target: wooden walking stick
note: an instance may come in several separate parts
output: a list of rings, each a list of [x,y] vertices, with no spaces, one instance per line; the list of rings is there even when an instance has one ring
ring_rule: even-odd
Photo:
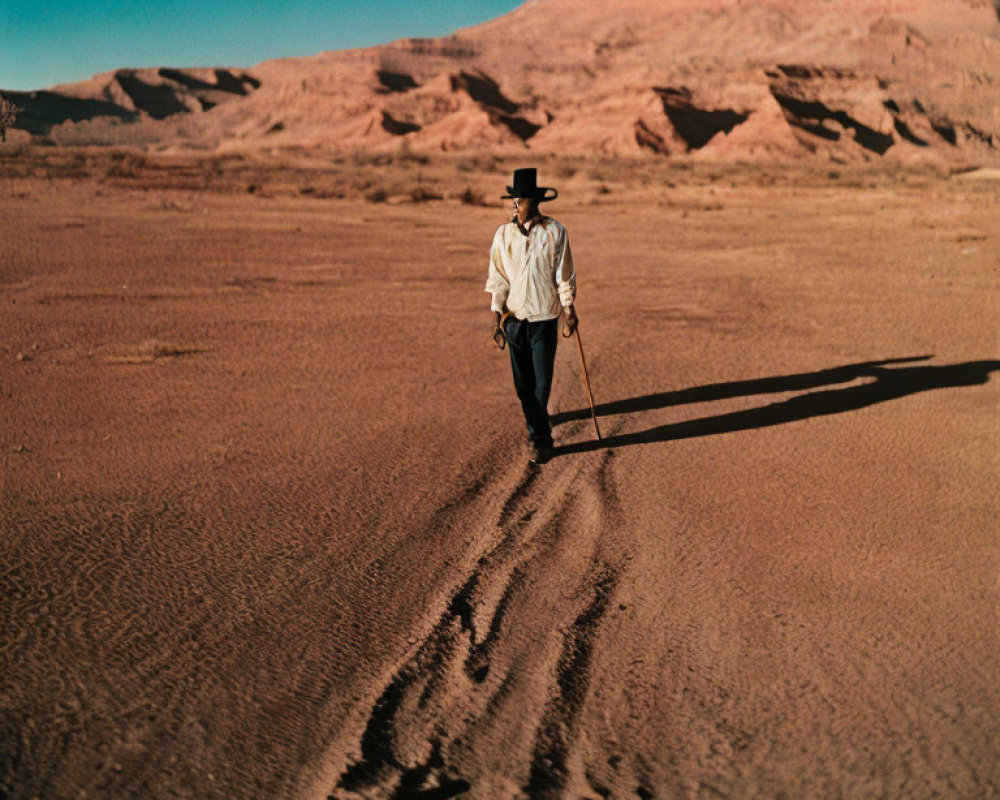
[[[579,332],[579,321],[570,333],[566,335],[565,317],[563,335],[565,339],[575,334],[584,380],[584,382],[596,435],[598,440],[601,440],[601,436],[596,415],[595,405],[589,381],[589,375]]]

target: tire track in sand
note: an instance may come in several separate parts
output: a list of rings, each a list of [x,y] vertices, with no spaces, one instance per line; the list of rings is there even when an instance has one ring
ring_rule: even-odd
[[[560,586],[579,585],[571,597],[558,597],[551,628],[538,636],[546,643],[555,643],[527,679],[546,697],[528,740],[535,742],[518,765],[522,791],[531,797],[548,797],[566,784],[576,721],[589,689],[589,668],[598,628],[613,596],[621,569],[622,555],[606,553],[600,538],[620,513],[610,471],[613,453],[602,450],[597,458],[557,461],[540,471],[525,470],[504,501],[493,526],[502,533],[495,545],[479,558],[473,571],[450,597],[441,616],[411,656],[396,671],[370,709],[358,746],[359,756],[343,770],[328,800],[365,796],[401,798],[449,798],[471,791],[481,765],[475,748],[453,758],[456,747],[471,729],[484,730],[509,706],[509,694],[526,679],[508,659],[498,662],[494,655],[503,648],[534,647],[536,621],[519,619],[511,611],[533,601],[533,591],[553,560],[561,571],[567,551],[581,564],[560,578]],[[554,624],[559,617],[569,619],[563,629]],[[569,526],[568,518],[584,521]]]

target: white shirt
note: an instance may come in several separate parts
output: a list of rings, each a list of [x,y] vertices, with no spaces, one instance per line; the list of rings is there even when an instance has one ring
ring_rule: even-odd
[[[572,305],[576,295],[576,277],[566,228],[552,217],[541,216],[529,224],[527,238],[520,232],[513,221],[500,226],[495,233],[490,255],[489,274],[484,290],[492,294],[491,310],[503,312],[505,306],[519,319],[538,321],[559,318],[563,308]]]

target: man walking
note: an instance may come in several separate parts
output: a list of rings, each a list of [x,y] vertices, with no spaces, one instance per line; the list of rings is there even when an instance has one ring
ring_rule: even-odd
[[[553,444],[547,406],[551,389],[560,315],[565,314],[570,331],[576,330],[577,320],[575,309],[576,277],[566,229],[560,222],[539,212],[539,204],[556,198],[558,194],[554,188],[537,186],[537,170],[532,168],[514,170],[513,182],[502,199],[514,199],[514,214],[511,221],[497,228],[492,244],[486,289],[491,295],[496,328],[502,326],[509,348],[514,385],[523,410],[528,434],[528,457],[532,463],[543,463],[550,457]]]

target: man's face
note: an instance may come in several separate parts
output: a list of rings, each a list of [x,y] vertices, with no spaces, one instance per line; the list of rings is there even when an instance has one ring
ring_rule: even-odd
[[[536,201],[532,198],[523,197],[519,198],[514,198],[513,202],[515,211],[522,221],[529,219],[534,215],[536,208]]]

